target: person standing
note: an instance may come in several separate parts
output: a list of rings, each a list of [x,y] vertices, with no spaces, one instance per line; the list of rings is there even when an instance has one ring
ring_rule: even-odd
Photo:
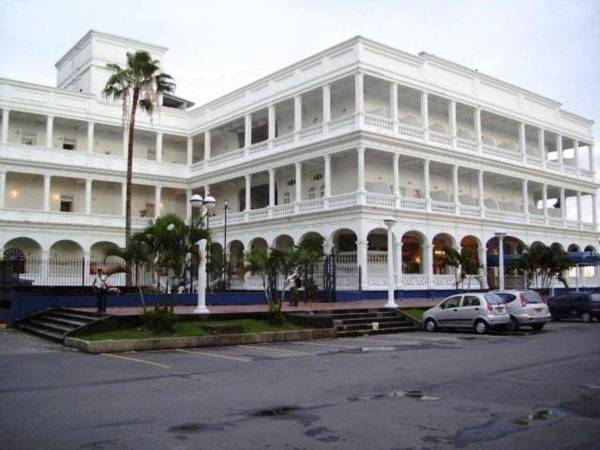
[[[98,269],[96,276],[92,284],[93,289],[97,299],[97,313],[105,313],[107,305],[108,283],[108,277],[103,273],[102,269]]]

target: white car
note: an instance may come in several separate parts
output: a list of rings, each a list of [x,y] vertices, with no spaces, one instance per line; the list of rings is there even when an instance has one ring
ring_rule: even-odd
[[[472,329],[479,334],[483,334],[492,328],[506,329],[510,322],[510,318],[502,299],[496,295],[489,293],[467,293],[450,296],[434,307],[427,310],[423,315],[423,323],[426,331],[433,332],[440,328]]]
[[[533,330],[538,331],[544,327],[545,323],[551,320],[551,315],[548,307],[543,301],[537,292],[530,290],[521,291],[517,290],[505,290],[501,291],[490,291],[501,298],[506,306],[510,315],[510,323],[509,330],[516,331],[522,326],[530,326]]]

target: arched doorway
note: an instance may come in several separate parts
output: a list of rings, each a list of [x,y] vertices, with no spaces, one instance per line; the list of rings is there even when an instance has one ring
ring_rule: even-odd
[[[508,235],[503,238],[504,266],[504,272],[505,288],[510,288],[521,289],[526,287],[526,282],[523,276],[509,270],[509,265],[511,261],[525,251],[527,247],[523,241],[513,236]],[[494,237],[489,239],[486,245],[488,258],[487,265],[487,278],[489,289],[498,289],[499,271],[499,255],[498,238]]]
[[[449,249],[455,249],[455,241],[451,235],[444,233],[440,233],[434,237],[432,241],[433,249],[433,275],[454,275],[455,271],[455,268],[449,264],[449,259],[446,250]]]
[[[288,235],[281,235],[275,238],[273,247],[277,250],[285,252],[288,252],[292,250],[294,246],[294,243],[293,238]]]
[[[426,274],[424,248],[426,240],[424,235],[422,233],[415,231],[409,231],[402,236],[402,273],[407,275],[414,274]]]

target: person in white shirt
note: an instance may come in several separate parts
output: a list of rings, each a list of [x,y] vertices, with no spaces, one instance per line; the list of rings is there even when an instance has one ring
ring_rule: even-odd
[[[93,289],[97,299],[97,309],[98,313],[105,313],[107,305],[108,283],[108,277],[103,273],[102,269],[98,269],[97,274],[92,284]]]

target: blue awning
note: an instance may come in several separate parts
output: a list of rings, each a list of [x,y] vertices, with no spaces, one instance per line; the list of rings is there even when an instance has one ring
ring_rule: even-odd
[[[575,264],[600,265],[600,255],[596,252],[568,252],[567,254],[570,260]],[[487,258],[487,267],[498,267],[499,261],[499,255],[489,255]],[[519,255],[514,255],[504,254],[504,264],[505,266],[511,262],[516,257]]]

